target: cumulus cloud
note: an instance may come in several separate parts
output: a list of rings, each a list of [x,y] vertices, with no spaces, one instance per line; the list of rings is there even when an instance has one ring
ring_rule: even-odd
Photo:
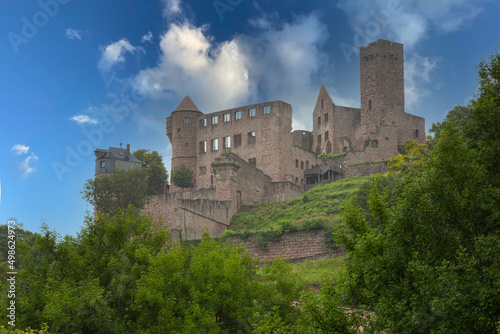
[[[124,62],[125,58],[124,55],[126,52],[133,53],[140,51],[145,52],[142,47],[135,47],[131,45],[127,39],[122,39],[102,48],[102,55],[100,60],[98,64],[98,69],[105,71],[109,71],[115,63]]]
[[[96,125],[99,123],[97,119],[92,118],[87,115],[75,115],[70,118],[70,120],[74,121],[79,124],[81,125],[88,124]]]
[[[367,44],[363,40],[375,40],[379,38],[384,38],[404,43],[406,47],[412,47],[419,41],[424,38],[430,29],[435,29],[444,33],[465,29],[482,11],[484,4],[489,0],[444,0],[440,1],[432,0],[407,1],[391,0],[376,0],[372,1],[358,0],[342,0],[337,4],[339,8],[348,14],[354,33],[354,46],[358,47],[362,44]],[[377,29],[378,24],[382,25],[382,29]]]
[[[22,175],[23,178],[27,177],[32,174],[36,171],[34,167],[30,166],[30,164],[31,164],[38,160],[38,157],[32,153],[30,156],[23,160],[19,166],[19,170],[21,171]]]
[[[81,40],[81,31],[68,28],[65,32],[65,37],[69,39],[76,39]]]
[[[405,103],[407,107],[410,107],[431,92],[427,89],[423,87],[431,81],[431,75],[436,69],[438,65],[439,59],[419,56],[417,53],[405,60]]]
[[[197,27],[187,22],[171,24],[166,33],[161,36],[160,45],[162,56],[157,66],[143,70],[136,76],[134,81],[137,88],[148,93],[151,97],[179,101],[187,92],[206,113],[249,103],[255,103],[258,95],[275,100],[279,99],[292,103],[294,110],[294,128],[307,128],[311,125],[310,112],[319,91],[320,85],[314,78],[325,64],[327,56],[321,51],[321,47],[328,35],[325,27],[314,13],[307,16],[299,16],[292,21],[277,27],[267,23],[267,17],[262,17],[259,24],[255,23],[259,30],[258,34],[248,35],[237,35],[229,40],[218,43],[207,33],[207,26]]]
[[[147,33],[146,34],[142,36],[141,41],[141,42],[145,43],[143,42],[148,42],[152,43],[153,35],[151,31],[147,31],[149,32]]]
[[[12,152],[13,150],[16,155],[20,155],[28,153],[30,147],[22,144],[15,144],[11,149]]]

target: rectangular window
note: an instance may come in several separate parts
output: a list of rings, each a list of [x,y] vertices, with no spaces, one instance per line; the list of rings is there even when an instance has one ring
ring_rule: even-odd
[[[249,108],[249,117],[255,117],[255,110],[256,112],[255,108],[251,108],[250,110]]]
[[[205,118],[201,119],[200,120],[200,127],[206,127],[207,125],[207,119]]]
[[[328,113],[325,113],[324,116],[324,123],[327,123],[328,121]]]
[[[217,151],[218,149],[218,139],[213,139],[212,142],[212,151]]]
[[[419,129],[415,130],[415,137],[418,138],[419,134],[419,130],[417,130]]]
[[[263,142],[266,141],[270,141],[271,139],[271,130],[269,129],[265,129],[261,131],[261,139]]]
[[[305,162],[301,161],[301,168],[303,171],[304,167],[304,163]]]
[[[249,158],[248,160],[249,164],[253,165],[251,166],[256,166],[256,158]]]
[[[264,115],[269,114],[270,114],[270,106],[266,106],[264,107],[263,108],[263,113]]]
[[[321,144],[321,134],[319,134],[317,138],[318,140],[318,145]]]
[[[299,160],[297,159],[295,160],[296,164],[296,168],[300,167],[299,166]]]
[[[318,126],[321,126],[321,117],[320,115],[317,119],[317,122]]]
[[[251,145],[255,144],[256,142],[256,132],[249,132],[248,135],[248,144]]]
[[[235,114],[235,118],[236,120],[240,120],[242,117],[242,112],[240,111],[236,111]]]
[[[229,135],[228,137],[224,137],[224,147],[225,149],[229,149],[231,146],[231,138]]]
[[[106,166],[105,161],[101,161],[100,163],[100,167],[103,168],[107,167]]]
[[[201,175],[205,175],[207,170],[206,166],[202,166],[204,167],[200,167],[199,170],[199,174]]]
[[[230,122],[231,116],[228,112],[227,114],[224,114],[224,122]]]
[[[241,146],[241,134],[238,134],[234,136],[234,147],[238,147]]]
[[[199,143],[200,149],[200,153],[206,153],[207,149],[207,142],[205,141],[203,141]]]
[[[212,116],[212,125],[214,125],[218,124],[218,116]]]
[[[325,141],[328,141],[329,139],[329,131],[326,131],[324,137]]]
[[[184,120],[184,124],[191,124],[191,118],[189,117],[185,117]]]

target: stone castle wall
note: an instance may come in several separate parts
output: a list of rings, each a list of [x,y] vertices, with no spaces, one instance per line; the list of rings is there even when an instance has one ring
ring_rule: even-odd
[[[238,239],[233,239],[234,244],[239,245],[244,245],[248,250],[254,259],[259,258],[261,263],[270,262],[279,258],[285,258],[297,262],[307,260],[323,259],[335,256],[343,255],[344,251],[340,249],[335,250],[327,247],[324,244],[323,231],[302,231],[298,232],[285,233],[278,242],[268,242],[266,250],[262,249],[254,237],[245,242]]]

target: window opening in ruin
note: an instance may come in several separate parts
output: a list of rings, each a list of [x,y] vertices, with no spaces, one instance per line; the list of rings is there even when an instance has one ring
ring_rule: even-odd
[[[241,146],[241,134],[238,134],[234,136],[234,147],[238,147]]]
[[[266,106],[264,107],[263,108],[263,113],[264,115],[269,114],[270,114],[270,106]]]
[[[298,183],[298,177],[296,177],[295,180],[296,183]]]
[[[256,142],[256,132],[249,132],[248,135],[248,144],[251,145],[255,144]]]
[[[100,163],[100,167],[103,168],[107,167],[106,166],[106,165],[105,161],[101,161]]]
[[[212,119],[212,125],[214,125],[218,124],[218,116],[213,116]]]
[[[389,139],[389,137],[385,137],[385,140],[388,141]]]
[[[189,145],[189,143],[185,143],[185,147],[188,147]]]
[[[318,116],[317,121],[318,126],[321,126],[321,116]]]
[[[231,138],[229,135],[228,137],[224,137],[224,148],[227,149],[231,147]]]
[[[371,143],[371,147],[376,148],[378,148],[378,141],[376,140],[372,140]]]
[[[249,108],[249,117],[255,117],[255,110],[256,112],[255,108],[251,108],[250,110]]]
[[[296,162],[296,168],[298,168],[299,164],[299,160],[297,158],[295,162]]]
[[[306,169],[309,169],[309,162],[307,159],[306,164]]]
[[[207,142],[205,141],[203,141],[199,143],[200,149],[200,153],[206,153],[207,149]]]
[[[212,149],[213,151],[217,151],[218,149],[218,139],[213,139],[212,142]]]
[[[223,117],[224,121],[225,122],[230,122],[230,118],[231,118],[229,113],[226,114],[225,113]]]
[[[325,138],[324,136],[325,141],[329,140],[329,131],[326,131],[325,134]]]
[[[372,109],[372,102],[370,99],[368,105],[368,110],[371,111]]]
[[[301,168],[303,171],[304,167],[304,163],[305,162],[301,161]]]
[[[419,130],[417,130],[419,129],[415,130],[415,137],[418,138],[419,134]]]
[[[343,148],[343,152],[347,152],[347,148],[348,150],[347,146],[344,146]]]
[[[332,146],[330,141],[328,141],[326,147],[326,153],[329,154],[332,152]]]
[[[325,113],[324,116],[324,123],[327,123],[328,121],[328,113]]]
[[[256,158],[249,158],[248,160],[249,164],[250,164],[255,167],[256,165]]]
[[[207,119],[205,118],[203,119],[201,119],[200,122],[200,126],[202,127],[206,127],[207,125]]]
[[[207,170],[206,166],[202,166],[204,167],[200,167],[199,170],[199,174],[201,175],[205,175],[207,171]]]
[[[181,132],[181,128],[178,128],[178,132]]]
[[[242,112],[240,111],[236,111],[235,114],[235,118],[236,120],[240,120],[242,117]]]
[[[189,117],[185,117],[184,120],[184,124],[191,124],[191,118]]]
[[[321,99],[321,107],[324,108],[324,99]]]
[[[301,179],[301,184],[303,184],[303,179]]]
[[[318,144],[321,144],[321,134],[319,134],[317,138],[318,140]]]

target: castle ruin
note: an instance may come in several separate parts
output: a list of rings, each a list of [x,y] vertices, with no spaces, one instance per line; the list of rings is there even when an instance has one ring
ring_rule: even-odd
[[[189,167],[195,174],[193,188],[186,191],[172,185],[168,194],[154,196],[144,211],[152,214],[155,219],[162,218],[163,224],[171,229],[182,231],[183,238],[193,239],[200,238],[203,227],[218,237],[228,228],[232,217],[242,205],[290,199],[319,183],[331,182],[337,179],[357,175],[367,175],[386,171],[385,161],[398,154],[398,147],[403,147],[408,139],[415,139],[420,143],[425,140],[425,119],[406,113],[404,105],[404,61],[403,44],[380,40],[360,49],[360,109],[336,105],[322,84],[312,115],[313,119],[313,132],[302,130],[292,131],[292,106],[282,101],[274,101],[255,104],[204,114],[187,95],[167,119],[166,132],[172,146],[172,172],[182,165]],[[339,154],[330,160],[320,154]]]

